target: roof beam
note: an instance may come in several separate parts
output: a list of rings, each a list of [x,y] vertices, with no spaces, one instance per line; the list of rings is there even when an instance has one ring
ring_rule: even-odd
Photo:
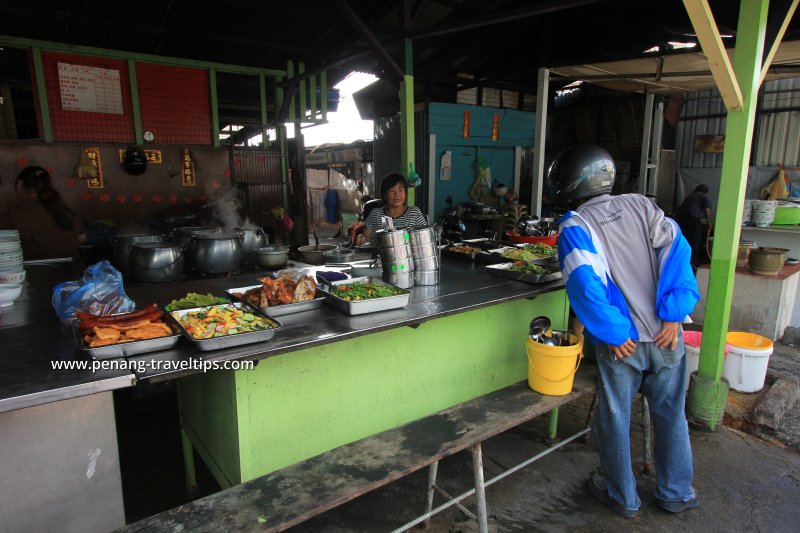
[[[381,65],[386,69],[387,73],[394,81],[398,83],[404,79],[405,73],[380,42],[358,16],[346,0],[334,0],[334,2],[345,17],[364,40],[368,42]]]
[[[765,44],[770,46],[769,50],[763,58],[762,67],[760,75],[759,86],[763,83],[771,64],[793,16],[800,0],[786,0],[773,15],[774,18],[768,26],[765,38]]]
[[[518,9],[495,15],[474,19],[457,24],[443,26],[439,28],[414,33],[410,36],[414,39],[418,39],[443,35],[516,20],[523,18],[559,11],[567,9],[600,2],[605,0],[550,0],[550,1],[538,3],[525,8]]]
[[[734,71],[724,46],[714,18],[707,0],[683,0],[684,4],[704,53],[708,59],[710,69],[728,111],[740,110],[743,105],[743,96]]]

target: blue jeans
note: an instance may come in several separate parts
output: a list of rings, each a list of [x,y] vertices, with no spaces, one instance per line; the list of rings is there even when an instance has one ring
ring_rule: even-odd
[[[686,360],[682,331],[676,349],[661,349],[653,342],[637,342],[634,355],[618,361],[606,345],[596,345],[596,352],[600,378],[597,412],[591,425],[599,450],[602,468],[609,496],[626,509],[637,510],[640,505],[631,463],[630,436],[631,404],[640,388],[647,399],[654,427],[654,456],[657,479],[656,498],[666,502],[687,501],[693,497],[692,487],[693,468],[687,421],[684,413],[686,382],[685,370]]]

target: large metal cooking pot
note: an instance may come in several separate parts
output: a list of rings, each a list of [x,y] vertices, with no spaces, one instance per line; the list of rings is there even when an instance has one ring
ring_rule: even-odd
[[[187,246],[192,236],[197,235],[215,233],[221,233],[223,228],[214,226],[188,226],[186,227],[179,227],[174,229],[170,236],[173,241],[182,246]]]
[[[243,239],[242,243],[244,258],[247,260],[253,259],[255,255],[255,250],[265,247],[269,244],[268,239],[262,228],[258,227],[253,228],[235,228],[235,231],[240,231],[243,235]]]
[[[130,253],[130,247],[134,244],[142,242],[163,242],[165,237],[161,234],[118,234],[113,241],[114,263],[115,267],[121,272],[126,273],[130,271],[129,257]]]
[[[271,269],[278,268],[285,266],[288,261],[289,249],[287,246],[279,245],[272,245],[257,249],[254,252],[257,264],[263,267]]]
[[[131,272],[137,281],[152,283],[169,282],[179,280],[183,275],[185,256],[183,247],[167,241],[160,242],[143,242],[135,243],[130,247],[129,264]]]
[[[243,258],[243,233],[236,231],[200,233],[190,237],[187,255],[193,267],[203,274],[219,274],[233,272],[240,268]]]

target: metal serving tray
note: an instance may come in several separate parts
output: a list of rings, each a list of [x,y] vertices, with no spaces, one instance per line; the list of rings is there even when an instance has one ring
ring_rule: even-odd
[[[410,295],[409,291],[390,284],[377,277],[363,277],[333,282],[328,286],[332,287],[360,282],[374,283],[393,288],[401,293],[395,296],[376,298],[352,302],[344,300],[322,289],[317,289],[326,296],[326,300],[332,305],[341,311],[349,315],[357,315],[405,307],[408,303]]]
[[[508,270],[515,264],[514,262],[494,265],[488,265],[485,267],[488,273],[495,276],[535,284],[547,282],[563,278],[561,272],[557,264],[544,264],[538,265],[547,270],[547,274],[530,274]]]
[[[96,347],[91,347],[86,344],[80,331],[78,320],[74,320],[71,325],[74,338],[79,351],[97,360],[117,358],[143,354],[172,348],[177,344],[181,337],[180,330],[165,316],[169,314],[165,312],[164,322],[172,328],[174,334],[166,336],[114,344]]]
[[[273,318],[267,317],[256,308],[240,301],[227,304],[216,304],[224,306],[234,306],[245,311],[264,317],[270,322],[274,323],[276,327],[266,330],[228,335],[207,339],[195,339],[190,335],[175,316],[181,317],[189,312],[198,311],[212,306],[192,308],[192,309],[177,310],[167,314],[169,318],[179,329],[185,338],[194,343],[200,351],[208,351],[236,346],[270,340],[282,324]]]
[[[473,253],[465,253],[453,251],[449,250],[447,245],[440,247],[442,256],[464,261],[474,261],[481,252]]]
[[[317,287],[317,293],[314,299],[309,301],[285,304],[267,307],[256,306],[239,298],[233,294],[238,292],[242,293],[255,288],[260,288],[262,285],[253,285],[251,286],[227,289],[226,292],[231,299],[244,302],[252,307],[256,307],[263,314],[270,317],[275,317],[320,308],[323,304],[325,300],[325,296],[319,293],[319,287]]]

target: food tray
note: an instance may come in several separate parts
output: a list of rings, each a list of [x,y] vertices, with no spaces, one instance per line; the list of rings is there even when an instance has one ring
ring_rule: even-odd
[[[448,257],[459,260],[464,261],[474,261],[479,254],[475,253],[470,254],[452,251],[447,249],[449,246],[441,246],[441,255],[444,257]]]
[[[178,310],[166,314],[169,318],[182,333],[185,338],[194,343],[200,351],[208,351],[236,346],[265,341],[271,339],[282,324],[273,318],[267,316],[267,320],[275,324],[274,328],[260,331],[240,333],[207,339],[196,339],[191,336],[182,325],[173,315],[183,316],[187,313],[203,309],[203,306],[198,308]],[[240,301],[227,304],[257,315],[265,316],[258,309]]]
[[[547,282],[563,278],[561,272],[557,264],[546,264],[540,265],[549,272],[545,274],[529,274],[520,272],[508,271],[515,264],[512,262],[508,263],[493,265],[488,265],[485,267],[488,273],[495,276],[535,284]]]
[[[263,314],[270,317],[274,317],[301,312],[314,309],[320,308],[323,304],[325,300],[325,296],[319,293],[319,285],[314,299],[309,301],[285,304],[267,307],[255,306],[246,301],[246,304],[252,307],[256,307]],[[238,301],[244,301],[236,296],[232,293],[239,292],[243,293],[254,288],[260,288],[262,285],[253,285],[251,286],[227,289],[226,292],[231,299]]]
[[[370,299],[361,301],[349,302],[338,297],[322,289],[317,290],[326,296],[326,300],[332,305],[341,311],[349,315],[357,315],[405,307],[408,303],[410,295],[409,291],[390,284],[377,277],[362,277],[348,280],[337,281],[331,284],[332,287],[343,284],[349,284],[359,282],[375,283],[390,287],[400,292],[401,294],[394,296]]]
[[[173,348],[181,338],[180,330],[176,327],[172,321],[167,318],[168,313],[165,313],[164,322],[177,332],[172,335],[141,340],[96,347],[90,347],[84,342],[83,337],[80,331],[78,320],[74,320],[71,325],[76,344],[79,351],[97,360],[108,359],[131,356]]]

